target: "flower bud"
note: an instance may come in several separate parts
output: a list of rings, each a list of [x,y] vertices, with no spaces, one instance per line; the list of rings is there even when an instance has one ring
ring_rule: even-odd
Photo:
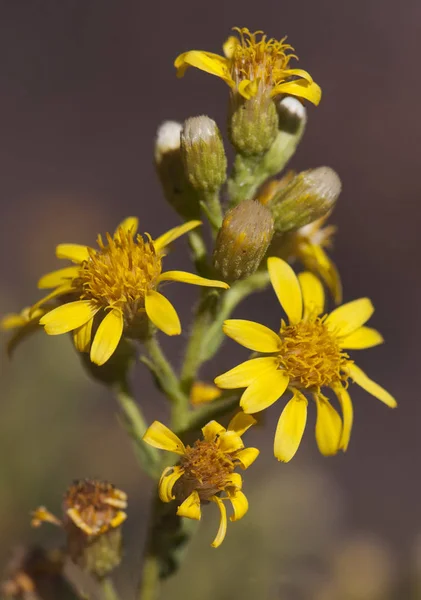
[[[226,281],[232,281],[249,276],[256,271],[266,252],[273,235],[274,229],[273,218],[269,209],[255,200],[246,200],[227,212],[224,219],[216,241],[213,257],[214,266]]]
[[[186,120],[181,131],[181,150],[185,171],[190,183],[196,190],[205,191],[216,191],[222,186],[226,179],[227,161],[221,134],[215,122],[207,116],[200,116],[196,117],[192,117]]]
[[[158,128],[155,146],[155,166],[167,201],[184,219],[195,219],[199,217],[200,213],[199,201],[195,190],[192,186],[188,179],[185,171],[181,153],[180,140],[182,125],[174,121],[166,121]]]
[[[295,176],[289,185],[280,189],[278,193],[274,195],[269,205],[273,215],[276,231],[281,233],[300,228],[322,217],[332,210],[341,192],[341,180],[334,170],[328,167],[320,167],[315,169],[304,171]]]
[[[264,154],[271,146],[275,139],[278,132],[278,116],[275,103],[268,95],[258,95],[248,100],[246,100],[237,94],[233,96],[229,124],[229,131],[230,139],[234,147],[241,155],[248,156],[256,156]]]

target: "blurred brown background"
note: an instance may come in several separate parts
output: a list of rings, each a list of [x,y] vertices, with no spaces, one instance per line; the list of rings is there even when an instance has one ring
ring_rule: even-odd
[[[164,120],[206,113],[224,127],[228,89],[220,80],[191,69],[182,81],[176,79],[172,63],[177,53],[194,48],[218,52],[233,25],[262,30],[278,39],[287,33],[305,67],[324,90],[319,108],[309,107],[309,122],[304,139],[290,166],[299,169],[328,164],[339,172],[345,187],[332,220],[340,227],[334,256],[343,277],[346,299],[371,296],[377,308],[372,324],[384,333],[386,346],[361,354],[360,365],[398,397],[399,408],[392,412],[355,386],[352,390],[357,419],[348,453],[328,460],[318,455],[310,425],[298,455],[290,465],[278,464],[270,452],[279,405],[275,405],[266,426],[249,437],[266,448],[248,485],[252,505],[245,521],[230,526],[227,542],[217,552],[209,547],[217,517],[206,510],[205,524],[182,573],[165,588],[172,598],[281,598],[285,600],[360,600],[421,598],[417,578],[421,524],[419,458],[421,452],[419,386],[419,229],[421,213],[419,73],[421,6],[419,0],[407,0],[400,6],[389,0],[275,2],[270,0],[153,2],[98,0],[0,0],[0,93],[1,313],[17,310],[37,299],[37,276],[56,267],[54,245],[67,241],[90,243],[99,231],[112,230],[125,215],[139,215],[142,228],[154,236],[179,222],[163,201],[151,159],[155,129]],[[58,530],[30,531],[28,511],[42,502],[57,511],[63,491],[74,477],[94,476],[109,479],[130,494],[130,524],[127,528],[127,557],[118,577],[129,598],[138,573],[149,482],[138,472],[129,443],[116,422],[114,401],[106,390],[88,380],[65,337],[49,338],[41,333],[19,348],[12,364],[1,354],[0,439],[0,562],[4,564],[14,543],[43,540],[52,545],[60,539]],[[236,313],[274,326],[279,319],[275,299],[269,294],[254,297]],[[139,366],[135,389],[149,417],[164,417],[163,407],[146,371]],[[169,291],[185,326],[196,291],[176,284]],[[232,351],[242,360],[245,354],[228,342],[224,351],[205,372],[210,376],[235,364]],[[168,261],[188,267],[184,242]],[[183,340],[167,339],[166,348],[177,362]]]

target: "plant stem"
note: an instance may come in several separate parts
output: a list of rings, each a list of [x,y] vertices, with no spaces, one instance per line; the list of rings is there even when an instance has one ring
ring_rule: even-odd
[[[198,274],[202,276],[209,276],[209,266],[207,260],[207,251],[203,236],[200,231],[192,230],[194,231],[189,232],[189,245],[193,254],[193,258]]]
[[[149,554],[145,556],[142,573],[142,578],[139,590],[138,600],[157,600],[159,593],[160,582],[159,575],[159,563],[156,556]]]
[[[104,578],[100,583],[100,587],[102,592],[102,596],[103,600],[119,600],[119,596],[117,592],[111,579],[109,578]]]

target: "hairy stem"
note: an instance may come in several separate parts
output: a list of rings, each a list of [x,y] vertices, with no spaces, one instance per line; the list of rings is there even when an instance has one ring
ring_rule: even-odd
[[[144,559],[141,582],[139,590],[138,600],[157,600],[159,595],[160,581],[160,567],[158,558],[152,554],[147,554]]]
[[[119,596],[117,592],[111,579],[109,578],[105,578],[100,582],[100,586],[102,594],[102,599],[105,600],[119,600]]]

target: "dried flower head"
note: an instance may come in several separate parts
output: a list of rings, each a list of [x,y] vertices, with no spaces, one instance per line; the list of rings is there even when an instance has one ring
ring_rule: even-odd
[[[236,521],[243,517],[248,509],[248,501],[242,490],[242,476],[234,471],[237,466],[243,469],[249,468],[260,452],[255,448],[245,448],[241,438],[242,434],[255,423],[255,418],[240,412],[230,422],[227,429],[215,421],[210,421],[202,430],[204,439],[196,441],[192,446],[185,446],[178,436],[157,420],[149,427],[144,436],[144,441],[154,447],[166,450],[180,455],[179,465],[168,467],[163,471],[159,484],[159,497],[164,502],[169,502],[177,498],[179,503],[177,515],[197,520],[201,519],[201,505],[213,502],[218,505],[220,512],[220,525],[217,535],[212,543],[212,547],[218,547],[225,538],[227,523],[225,501],[230,501],[234,511],[230,521]]]

